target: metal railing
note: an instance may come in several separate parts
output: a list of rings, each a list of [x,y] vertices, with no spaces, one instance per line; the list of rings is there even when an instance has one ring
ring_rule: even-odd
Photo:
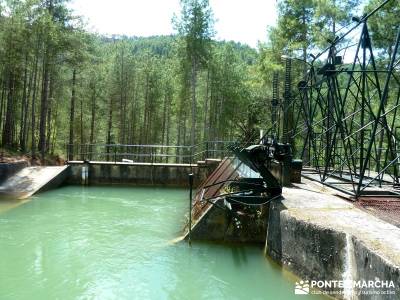
[[[227,146],[233,143],[229,141],[208,141],[192,146],[153,145],[138,145],[116,144],[67,144],[66,147],[68,161],[78,160],[81,161],[93,161],[122,162],[147,163],[164,163],[187,164],[192,164],[212,158],[219,159],[232,154]]]

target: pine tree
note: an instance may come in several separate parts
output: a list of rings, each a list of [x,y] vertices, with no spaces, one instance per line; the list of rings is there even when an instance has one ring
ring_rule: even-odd
[[[191,145],[195,145],[196,137],[197,103],[196,98],[196,92],[198,71],[207,65],[210,53],[210,45],[211,39],[214,34],[213,25],[213,17],[211,9],[207,0],[182,0],[181,3],[182,9],[180,19],[175,19],[175,25],[179,33],[184,39],[187,63],[190,63],[190,77],[191,99],[191,124],[190,139]]]

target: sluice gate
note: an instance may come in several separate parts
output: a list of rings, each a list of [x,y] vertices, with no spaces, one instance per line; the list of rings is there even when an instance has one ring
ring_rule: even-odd
[[[282,186],[289,184],[297,164],[292,162],[290,147],[286,144],[280,144],[272,140],[262,140],[260,144],[250,146],[245,148],[235,145],[229,147],[236,157],[225,158],[217,168],[199,187],[195,196],[190,216],[191,224],[188,225],[186,237],[191,239],[225,241],[236,242],[265,242],[268,218],[268,210],[270,202],[281,197]]]

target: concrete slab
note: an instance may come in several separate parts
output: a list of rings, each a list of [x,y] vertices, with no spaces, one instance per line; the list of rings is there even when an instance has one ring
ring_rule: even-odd
[[[130,166],[147,166],[168,167],[180,167],[184,168],[189,167],[198,167],[198,165],[196,164],[170,163],[154,163],[148,162],[150,163],[130,162],[120,162],[108,161],[110,162],[104,161],[89,161],[88,164],[93,165],[109,165]],[[70,165],[82,165],[87,163],[88,162],[82,161],[68,161],[69,166]]]
[[[349,234],[361,241],[369,248],[381,256],[393,265],[400,267],[400,228],[390,224],[372,215],[357,208],[352,204],[336,196],[297,188],[284,188],[283,193],[284,199],[282,203],[287,209],[287,213],[296,219],[301,220],[323,227]]]
[[[282,200],[272,202],[270,207],[266,250],[267,254],[303,279],[329,281],[338,280],[371,281],[381,280],[394,282],[394,287],[386,297],[382,297],[378,294],[370,295],[362,294],[363,290],[356,288],[342,291],[340,295],[334,296],[340,299],[400,299],[400,228],[376,217],[371,214],[356,207],[354,203],[337,196],[337,191],[315,184],[299,184],[294,188],[284,188]],[[333,288],[327,291],[336,292]],[[378,289],[372,292],[382,292]]]
[[[68,166],[55,166],[53,167],[29,167],[25,168],[13,176],[9,178],[4,182],[0,188],[0,197],[4,198],[25,199],[31,196],[37,192],[44,189],[53,182],[58,185],[61,182],[56,182],[58,177],[62,175],[67,170]]]

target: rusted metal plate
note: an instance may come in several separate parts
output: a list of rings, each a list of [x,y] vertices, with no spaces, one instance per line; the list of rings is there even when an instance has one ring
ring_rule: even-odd
[[[219,182],[223,182],[229,180],[234,180],[238,178],[239,174],[238,170],[241,164],[235,164],[233,158],[225,158],[214,171],[199,187],[194,198],[192,214],[193,214],[193,220],[196,221],[202,214],[211,204],[205,201],[200,201],[203,199],[208,199],[213,198],[223,193],[223,188],[225,185],[224,183],[218,184]],[[210,185],[212,187],[205,188]]]

